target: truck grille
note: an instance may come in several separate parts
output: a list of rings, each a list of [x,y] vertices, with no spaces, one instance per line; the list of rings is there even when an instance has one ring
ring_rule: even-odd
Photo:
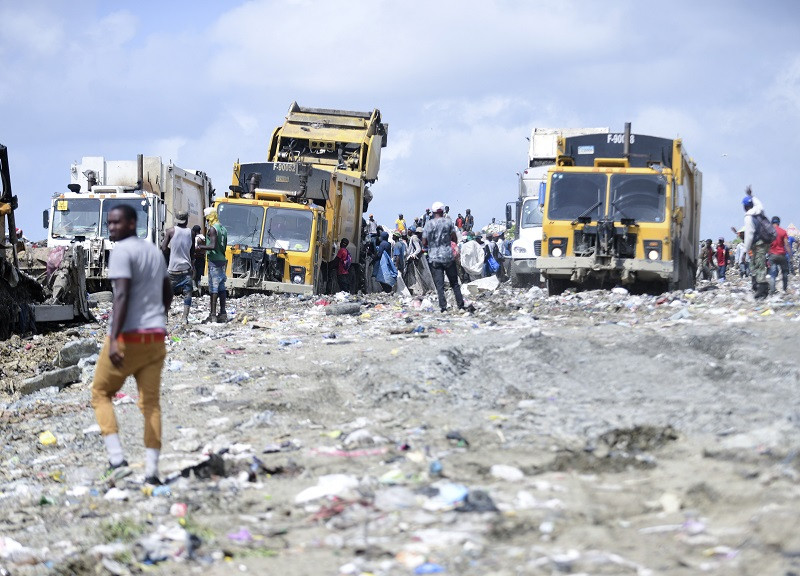
[[[541,240],[538,240],[534,241],[534,252],[537,257],[541,256],[541,244],[542,244]]]

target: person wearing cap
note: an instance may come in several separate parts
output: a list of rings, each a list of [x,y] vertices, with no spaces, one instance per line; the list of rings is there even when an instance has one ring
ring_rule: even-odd
[[[192,301],[194,258],[195,248],[193,231],[187,228],[188,220],[188,212],[178,212],[175,216],[175,226],[167,229],[161,243],[161,251],[168,260],[168,270],[174,295],[183,293],[183,312],[182,323],[187,324]]]
[[[770,264],[769,276],[770,294],[774,294],[776,290],[776,281],[779,267],[781,269],[783,292],[787,293],[788,283],[789,268],[787,255],[789,254],[788,232],[780,226],[781,219],[777,216],[775,216],[770,220],[776,232],[776,238],[771,244],[768,251]]]
[[[755,217],[764,214],[763,207],[759,201],[757,205],[755,199],[752,195],[752,190],[748,187],[748,192],[741,202],[745,212],[744,221],[744,247],[746,251],[752,250],[751,273],[753,277],[753,283],[756,299],[762,299],[768,297],[769,287],[766,276],[766,256],[769,244],[760,238],[756,238],[756,226]]]
[[[449,217],[444,217],[444,205],[440,202],[434,202],[430,210],[433,216],[426,224],[423,230],[422,241],[424,246],[428,247],[428,257],[434,282],[436,288],[440,310],[444,312],[447,308],[447,303],[444,291],[444,277],[446,276],[455,296],[456,302],[459,309],[464,309],[464,301],[461,293],[454,253],[450,242],[458,242],[458,236],[455,231],[455,227]]]
[[[219,220],[216,208],[212,207],[204,209],[204,215],[208,223],[206,244],[197,248],[206,253],[208,260],[208,279],[210,298],[210,315],[202,322],[207,323],[217,322],[222,323],[227,322],[225,282],[227,278],[226,274],[227,262],[226,250],[227,246],[227,230]],[[215,312],[219,303],[219,313]]]
[[[120,439],[118,423],[114,412],[113,401],[129,375],[135,377],[139,397],[138,405],[144,417],[145,484],[159,485],[158,466],[162,437],[160,401],[161,374],[166,355],[166,331],[165,316],[170,307],[174,295],[164,258],[156,246],[136,235],[137,212],[131,205],[121,204],[110,209],[107,218],[109,239],[116,243],[109,256],[108,275],[113,287],[113,300],[108,333],[97,361],[92,385],[91,402],[107,451],[109,467],[101,477],[102,482],[113,483],[131,474]]]

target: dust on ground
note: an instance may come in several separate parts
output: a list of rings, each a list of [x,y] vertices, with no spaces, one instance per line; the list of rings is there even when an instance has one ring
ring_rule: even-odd
[[[107,463],[89,400],[93,365],[85,365],[81,383],[20,397],[13,393],[21,379],[50,367],[66,339],[103,338],[108,303],[94,310],[99,321],[32,338],[14,338],[2,343],[5,398],[0,416],[3,433],[0,564],[14,574],[229,574],[233,572],[296,574],[670,574],[790,574],[800,571],[800,519],[797,515],[800,421],[795,333],[800,316],[797,277],[792,277],[790,293],[754,303],[747,279],[700,286],[699,290],[651,296],[595,291],[546,298],[542,290],[501,288],[472,296],[476,313],[434,312],[429,303],[380,294],[348,299],[360,304],[357,314],[334,314],[342,299],[255,295],[230,302],[231,323],[199,324],[207,314],[207,298],[197,299],[189,327],[178,327],[180,302],[174,304],[162,397],[164,436],[161,469],[169,487],[153,492],[142,489],[142,424],[133,383],[126,383],[116,405],[124,445],[135,474],[110,489],[95,482]]]

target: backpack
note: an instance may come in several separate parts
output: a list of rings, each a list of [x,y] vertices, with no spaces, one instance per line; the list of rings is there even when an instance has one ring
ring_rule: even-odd
[[[774,227],[764,213],[762,212],[752,216],[755,230],[754,235],[754,241],[762,241],[771,244],[777,237],[777,233]]]

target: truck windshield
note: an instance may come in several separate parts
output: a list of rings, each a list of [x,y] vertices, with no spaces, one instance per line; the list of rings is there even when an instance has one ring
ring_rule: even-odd
[[[589,216],[593,220],[598,220],[603,210],[602,203],[605,197],[607,180],[607,175],[598,173],[563,173],[559,172],[552,175],[548,208],[548,217],[553,220],[574,220],[580,216]],[[593,210],[588,210],[594,206]]]
[[[260,206],[244,205],[224,202],[217,205],[217,211],[220,222],[228,231],[228,245],[260,246],[262,227],[264,216],[264,208]]]
[[[139,238],[147,238],[147,227],[148,223],[147,218],[148,214],[146,201],[141,197],[124,199],[116,198],[104,198],[102,204],[102,215],[101,220],[102,224],[101,237],[108,237],[108,226],[107,217],[109,212],[115,207],[124,204],[129,205],[135,209],[137,215],[136,234]]]
[[[523,228],[542,227],[543,215],[538,203],[538,199],[534,198],[530,198],[525,200],[523,205],[521,217],[521,227]]]
[[[307,210],[302,210],[279,208],[268,208],[265,229],[265,246],[271,248],[282,248],[288,251],[306,252],[310,248],[312,220],[312,213]]]
[[[658,175],[615,174],[611,176],[612,204],[610,211],[615,221],[621,218],[631,218],[637,221],[650,222],[661,222],[665,219],[666,196],[666,182],[664,176]]]
[[[65,199],[59,198],[55,200],[53,214],[52,233],[53,237],[72,237],[77,236],[96,237],[98,232],[98,224],[100,220],[100,200],[96,198]]]

